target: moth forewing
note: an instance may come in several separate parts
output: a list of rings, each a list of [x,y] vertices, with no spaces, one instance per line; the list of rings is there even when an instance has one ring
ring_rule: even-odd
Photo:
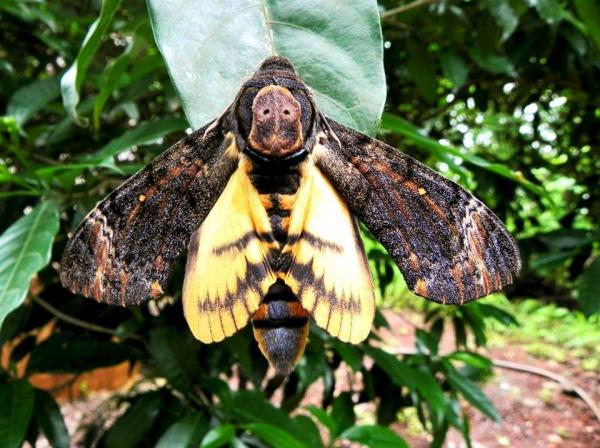
[[[521,266],[517,244],[499,219],[483,204],[460,186],[443,177],[424,165],[384,143],[347,128],[332,120],[327,120],[341,144],[331,142],[315,147],[315,160],[354,214],[360,218],[387,250],[398,265],[412,291],[426,298],[445,304],[461,304],[489,294],[511,283]]]

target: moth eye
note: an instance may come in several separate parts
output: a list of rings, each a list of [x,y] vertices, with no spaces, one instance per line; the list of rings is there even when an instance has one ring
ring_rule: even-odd
[[[270,112],[270,110],[269,109],[265,109],[263,112],[264,115],[268,115]]]
[[[283,111],[284,115],[290,115],[290,111],[287,109],[286,109]]]

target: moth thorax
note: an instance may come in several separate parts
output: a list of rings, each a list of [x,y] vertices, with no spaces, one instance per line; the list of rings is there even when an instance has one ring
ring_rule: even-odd
[[[254,99],[252,107],[252,124],[250,133],[248,137],[248,143],[253,150],[264,156],[272,158],[286,157],[300,151],[303,146],[303,138],[301,120],[301,106],[288,89],[279,86],[272,85],[261,88]]]
[[[308,313],[300,304],[287,285],[278,280],[270,289],[252,318],[254,335],[263,354],[279,375],[287,375],[292,372],[295,366],[302,356],[306,345],[308,333]]]

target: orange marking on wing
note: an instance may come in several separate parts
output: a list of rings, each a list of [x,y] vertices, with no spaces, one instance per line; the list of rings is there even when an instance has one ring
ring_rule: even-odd
[[[418,258],[415,253],[411,252],[410,253],[410,257],[409,255],[411,266],[411,267],[414,271],[418,271],[420,267],[420,264]]]
[[[427,294],[427,286],[425,280],[421,279],[420,279],[415,283],[414,292],[417,294],[422,296],[426,296]]]
[[[122,269],[119,273],[120,288],[120,292],[121,302],[124,307],[125,305],[125,300],[127,289],[127,285],[129,278],[128,274],[124,271]]]
[[[465,295],[465,291],[462,276],[462,271],[461,266],[457,265],[456,265],[450,270],[456,285],[459,291],[461,304],[464,302]]]
[[[163,292],[162,288],[158,282],[157,281],[153,281],[151,285],[151,295],[152,297],[156,297],[163,294]]]

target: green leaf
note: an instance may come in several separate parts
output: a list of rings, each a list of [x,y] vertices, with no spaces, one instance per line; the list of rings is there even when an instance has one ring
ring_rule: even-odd
[[[46,266],[50,262],[52,244],[59,227],[59,217],[57,203],[50,201],[43,201],[28,214],[19,219],[4,231],[0,238],[0,299],[0,327],[8,314],[22,303],[26,296],[32,276]]]
[[[332,417],[324,410],[312,405],[310,405],[305,407],[317,420],[327,428],[329,432],[332,438],[338,432],[336,423]]]
[[[383,49],[378,6],[375,0],[349,0],[343,3],[314,0],[267,0],[260,2],[249,0],[230,0],[224,8],[222,2],[214,0],[201,2],[148,0],[150,14],[157,43],[165,59],[171,76],[181,98],[190,123],[195,129],[216,118],[234,98],[242,81],[248,78],[264,59],[273,55],[281,55],[290,59],[304,80],[312,89],[318,104],[326,114],[348,126],[367,133],[375,132],[385,102],[386,88],[383,66]]]
[[[437,421],[441,423],[446,407],[446,399],[440,387],[429,372],[419,371],[410,367],[393,355],[375,347],[367,347],[365,351],[368,355],[372,357],[377,365],[387,373],[395,384],[402,387],[406,387],[412,391],[417,391],[428,403]]]
[[[395,356],[378,348],[377,348],[369,346],[365,347],[365,351],[368,356],[372,357],[376,364],[384,370],[396,384],[402,387],[406,387],[409,389],[414,390],[415,386],[414,378],[416,373],[413,369],[402,362]]]
[[[59,407],[52,396],[48,392],[37,389],[35,391],[35,418],[38,425],[46,437],[50,445],[54,448],[69,448],[70,444],[70,438]]]
[[[77,373],[103,367],[115,365],[128,360],[136,360],[141,357],[141,353],[131,345],[117,343],[106,340],[92,339],[91,337],[79,334],[59,333],[53,333],[50,337],[32,350],[27,369],[28,374],[37,372],[58,373]]]
[[[521,173],[512,171],[504,165],[497,163],[493,163],[473,154],[463,152],[455,148],[442,144],[431,138],[421,134],[415,126],[400,117],[388,113],[384,113],[381,125],[382,128],[403,136],[407,138],[411,141],[419,148],[437,156],[446,153],[486,170],[507,178],[518,183],[539,196],[547,197],[547,194],[543,188],[526,179]]]
[[[563,19],[565,15],[565,11],[557,0],[532,0],[532,2],[535,6],[540,16],[550,25],[554,25],[558,23]],[[590,3],[594,1],[588,0],[584,0]]]
[[[222,446],[228,443],[234,439],[235,435],[235,430],[232,424],[224,424],[210,430],[204,437],[201,443],[200,448],[217,448]]]
[[[3,448],[19,448],[24,440],[30,420],[33,414],[34,404],[34,391],[30,384],[25,380],[22,380],[9,383],[0,384],[0,439]]]
[[[483,51],[478,48],[472,48],[469,53],[474,62],[478,64],[483,69],[495,74],[503,74],[512,77],[516,77],[517,73],[513,64],[506,56],[500,54],[490,53]]]
[[[76,109],[80,99],[79,92],[89,66],[96,52],[100,45],[102,37],[105,33],[110,25],[114,14],[119,5],[121,0],[102,0],[102,4],[99,17],[93,22],[89,29],[75,60],[71,66],[65,73],[61,79],[61,90],[63,98],[63,103],[68,114],[74,122],[80,125],[86,125],[87,120],[83,119],[78,113]]]
[[[594,42],[598,49],[600,49],[600,5],[597,1],[587,0],[574,0],[577,14],[585,24],[587,33],[592,41]]]
[[[133,129],[126,132],[112,140],[93,155],[86,159],[86,161],[94,161],[98,163],[104,162],[123,151],[137,145],[144,145],[153,143],[162,138],[172,133],[181,131],[187,128],[187,122],[183,119],[171,116],[168,116],[163,118],[159,118],[152,121],[143,122],[139,124]]]
[[[509,326],[518,325],[518,322],[513,315],[493,305],[486,304],[482,303],[478,303],[479,308],[483,314],[487,318],[492,318],[504,325]]]
[[[58,78],[50,78],[43,80],[38,80],[19,89],[10,97],[7,107],[6,114],[14,117],[20,128],[27,122],[32,115],[46,106],[60,95],[60,91]]]
[[[377,425],[365,425],[363,426],[355,426],[348,429],[339,436],[339,439],[347,440],[365,445],[368,447],[381,448],[409,448],[409,446],[403,438],[391,430],[385,427]]]
[[[136,28],[131,39],[124,52],[107,66],[104,72],[100,90],[94,101],[93,112],[93,122],[95,130],[100,128],[100,115],[105,104],[110,96],[118,86],[121,80],[126,68],[130,66],[135,59],[147,45],[144,35],[143,29],[148,26],[148,21],[144,20]]]
[[[476,353],[471,352],[459,351],[455,351],[446,357],[447,359],[464,362],[466,364],[472,367],[486,371],[491,371],[492,365],[492,361],[485,357]]]
[[[304,448],[309,447],[285,431],[276,426],[266,423],[252,423],[243,425],[242,427],[260,438],[271,446],[278,448]]]
[[[360,371],[362,367],[362,363],[363,355],[362,351],[356,346],[343,342],[336,338],[332,338],[331,343],[333,347],[347,364],[356,372]]]
[[[425,46],[418,44],[411,40],[407,48],[408,55],[407,64],[408,71],[419,92],[424,99],[432,105],[437,97],[437,81],[434,60]]]
[[[305,428],[293,420],[283,411],[273,406],[270,402],[266,401],[260,392],[254,391],[240,391],[235,394],[232,410],[240,422],[266,423],[274,425],[286,431],[298,439],[303,440],[306,435]]]
[[[583,311],[586,315],[590,315],[600,311],[600,256],[598,256],[585,270],[578,279],[577,284],[577,298]]]
[[[452,50],[448,50],[440,55],[440,60],[443,76],[451,81],[455,90],[460,89],[466,82],[468,78],[469,69],[464,59]]]
[[[462,394],[465,399],[482,412],[497,422],[501,422],[501,417],[491,401],[484,393],[474,382],[451,369],[447,371],[446,376],[447,380],[454,389]]]
[[[137,446],[146,441],[146,436],[152,429],[154,422],[160,411],[162,403],[161,392],[150,392],[136,397],[130,408],[111,426],[106,435],[106,442],[105,444],[107,448],[129,448]]]
[[[502,40],[508,39],[513,33],[517,27],[519,22],[519,19],[511,5],[510,0],[484,0],[485,7],[490,11],[496,22],[503,30]]]
[[[188,415],[171,425],[158,441],[155,448],[171,448],[175,447],[186,448],[195,448],[199,446],[203,437],[208,432],[208,422],[202,413],[198,412]]]
[[[199,366],[193,349],[181,333],[172,328],[164,327],[160,327],[151,331],[150,336],[150,351],[156,362],[158,372],[166,378],[173,387],[185,393],[186,392],[191,392],[200,374]]]
[[[338,435],[343,431],[355,424],[356,420],[356,416],[354,410],[354,403],[350,392],[343,392],[334,399],[332,405],[331,416],[336,425],[336,431],[333,432],[334,437]]]

